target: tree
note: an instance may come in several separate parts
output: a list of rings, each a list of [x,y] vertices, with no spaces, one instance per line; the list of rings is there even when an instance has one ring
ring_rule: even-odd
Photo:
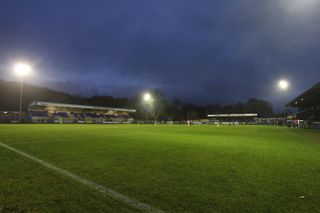
[[[254,99],[256,98],[252,98],[248,100],[246,106],[247,112],[254,112],[258,113],[258,116],[261,117],[267,117],[272,115],[273,113],[273,109],[270,103],[264,100]]]
[[[166,120],[167,118],[167,101],[163,92],[157,89],[151,92],[152,98],[153,96],[153,101],[152,106],[150,110],[151,115],[153,116],[154,120]]]
[[[164,94],[162,91],[156,89],[149,92],[152,98],[151,98],[150,102],[146,102],[144,99],[144,94],[140,94],[135,96],[132,101],[131,107],[137,110],[137,111],[134,116],[135,119],[141,120],[145,120],[147,112],[148,112],[149,118],[151,120],[167,120],[168,115],[167,111],[168,107],[168,104]]]

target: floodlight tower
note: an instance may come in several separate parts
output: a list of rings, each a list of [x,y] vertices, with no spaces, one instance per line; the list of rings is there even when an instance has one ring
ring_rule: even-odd
[[[289,87],[289,82],[287,80],[281,79],[280,81],[279,79],[278,85],[279,89],[283,92],[285,93],[288,89]],[[285,95],[284,93],[284,99],[283,97],[284,101],[284,106],[285,104]],[[286,114],[285,112],[284,114]],[[286,110],[286,107],[285,108]]]
[[[23,85],[24,77],[30,74],[32,69],[30,65],[26,63],[18,63],[14,65],[14,70],[17,76],[20,77],[20,95],[19,112],[19,123],[21,120],[22,102],[23,90]]]
[[[146,116],[147,114],[147,118],[146,120],[148,124],[148,120],[149,110],[151,105],[153,101],[153,99],[150,93],[145,93],[143,97],[144,101],[147,105],[147,112]]]

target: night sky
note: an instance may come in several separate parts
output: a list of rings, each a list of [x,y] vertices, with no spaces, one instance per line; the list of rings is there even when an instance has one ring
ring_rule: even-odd
[[[33,84],[84,95],[110,95],[129,98],[141,91],[156,88],[163,90],[168,97],[200,104],[220,102],[225,103],[244,101],[251,97],[263,98],[278,106],[285,99],[289,100],[320,80],[320,0],[243,0],[213,1],[166,0],[156,1],[151,0],[139,1],[91,1],[0,0],[0,79],[17,80],[12,71],[12,64],[16,61],[26,61],[34,63],[34,73],[26,81]],[[279,91],[276,86],[277,81],[282,78],[289,79],[291,88],[285,93]]]

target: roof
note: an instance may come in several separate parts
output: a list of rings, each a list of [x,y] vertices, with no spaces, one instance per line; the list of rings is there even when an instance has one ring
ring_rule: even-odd
[[[244,113],[242,114],[208,114],[208,117],[257,117],[257,113]]]
[[[117,108],[107,107],[95,106],[83,105],[71,104],[59,103],[49,102],[37,101],[33,101],[33,102],[29,104],[29,108],[33,106],[50,106],[59,107],[72,108],[83,109],[100,110],[111,110],[115,111],[132,112],[136,112],[136,110],[134,109]]]
[[[320,105],[320,82],[319,82],[313,86],[309,89],[298,96],[291,101],[287,104],[285,105],[287,106],[300,108],[303,107],[310,107]]]

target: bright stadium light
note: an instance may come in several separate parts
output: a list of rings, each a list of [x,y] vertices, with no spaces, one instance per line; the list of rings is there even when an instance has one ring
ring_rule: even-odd
[[[144,101],[149,102],[150,102],[151,98],[151,94],[149,93],[145,93],[144,96]]]
[[[23,83],[24,77],[30,74],[32,69],[30,65],[26,63],[18,63],[14,65],[14,71],[16,74],[16,75],[20,77],[20,96],[19,113],[19,121],[21,121],[21,117],[22,103],[23,87]]]
[[[23,63],[18,63],[14,65],[14,70],[17,75],[21,77],[23,77],[30,74],[31,70],[31,66],[29,64]]]
[[[285,105],[286,101],[285,94],[289,86],[289,82],[287,80],[281,79],[280,81],[279,79],[278,85],[279,89],[283,91],[283,96],[284,94],[283,101],[285,103],[283,103],[286,110],[286,103]],[[290,113],[290,108],[287,109],[288,113]],[[284,116],[286,120],[286,113],[284,113]]]
[[[143,99],[147,106],[146,121],[146,123],[148,123],[149,111],[153,101],[153,99],[150,93],[146,93],[143,95]]]
[[[280,80],[278,83],[279,88],[282,90],[288,90],[286,89],[290,86],[289,85],[288,81],[284,80]]]

